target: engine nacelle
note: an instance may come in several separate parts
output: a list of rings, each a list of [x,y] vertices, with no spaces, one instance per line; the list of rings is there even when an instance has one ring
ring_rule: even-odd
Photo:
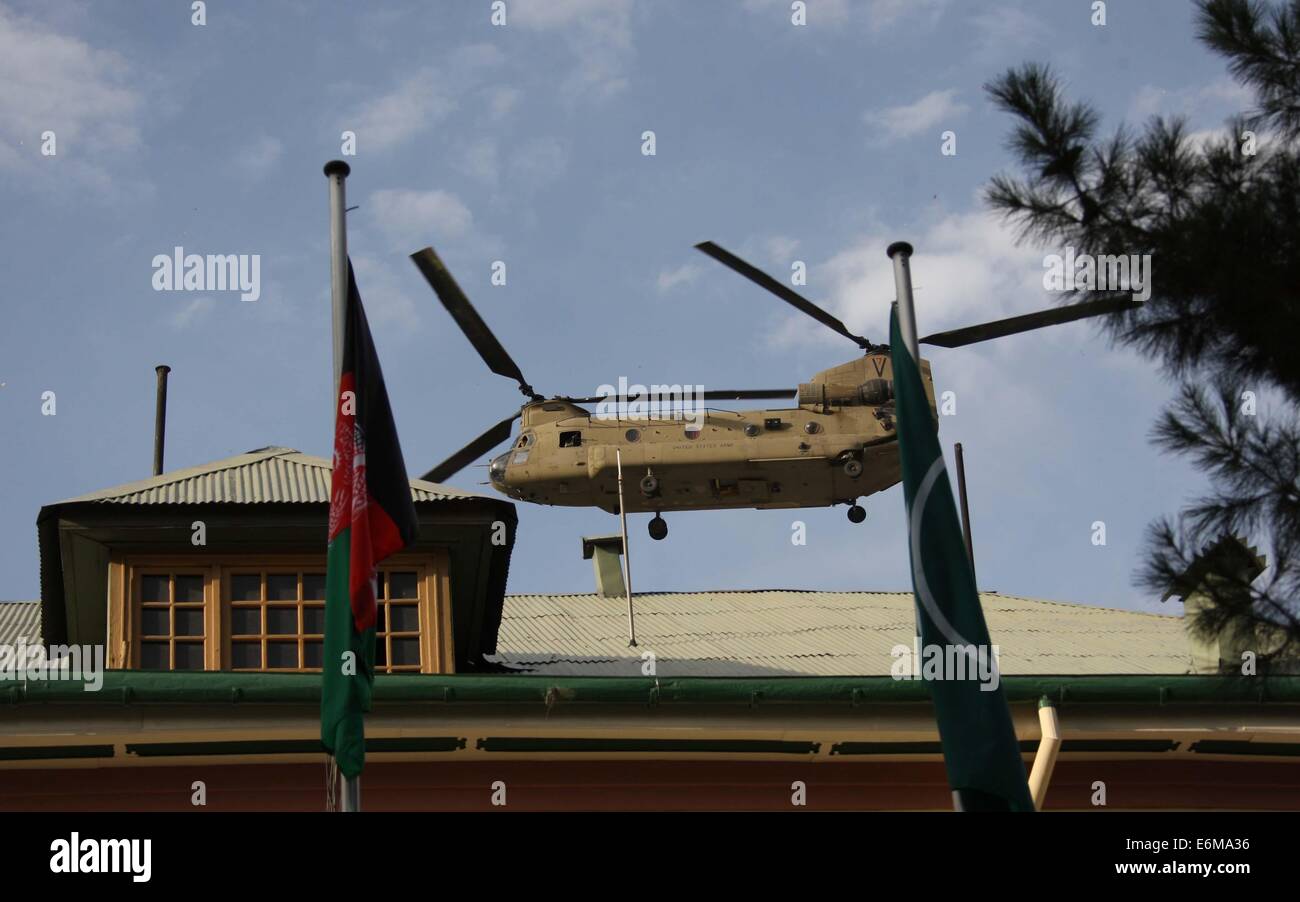
[[[888,403],[893,397],[893,385],[891,380],[881,379],[870,379],[860,385],[849,385],[817,382],[800,384],[798,400],[800,406],[808,406],[824,408],[835,406],[878,406]]]

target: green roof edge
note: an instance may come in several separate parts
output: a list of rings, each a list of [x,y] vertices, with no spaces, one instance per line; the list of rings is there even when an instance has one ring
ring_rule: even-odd
[[[378,676],[374,699],[380,703],[516,704],[558,705],[580,703],[615,705],[736,704],[751,705],[784,704],[846,705],[927,702],[930,698],[925,683],[886,676],[838,677],[704,677],[644,678],[561,676],[534,674],[466,675],[412,675]],[[320,696],[320,677],[315,674],[107,671],[100,690],[88,693],[80,682],[59,681],[0,682],[0,704],[316,704]],[[1244,677],[1210,675],[1091,675],[1083,676],[1003,676],[1002,686],[1010,703],[1036,703],[1045,697],[1057,704],[1093,704],[1300,703],[1300,676]]]

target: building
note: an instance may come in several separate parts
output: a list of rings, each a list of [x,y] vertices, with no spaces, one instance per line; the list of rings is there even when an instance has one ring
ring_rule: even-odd
[[[784,591],[639,594],[634,600],[638,646],[630,649],[616,544],[605,538],[583,542],[598,575],[595,594],[562,596],[504,595],[515,521],[512,504],[412,480],[421,533],[415,548],[384,565],[381,675],[368,725],[362,801],[365,809],[554,809],[789,809],[798,799],[813,809],[948,809],[951,802],[925,684],[891,675],[912,636],[911,596],[905,593]],[[39,515],[42,600],[0,605],[0,646],[103,644],[110,667],[97,691],[63,680],[0,681],[0,809],[191,809],[200,793],[207,809],[323,809],[327,762],[319,742],[319,617],[328,497],[329,462],[280,447],[266,449],[47,506]],[[1174,808],[1300,809],[1300,677],[1224,675],[1236,651],[1195,641],[1181,619],[986,593],[982,599],[1027,764],[1039,749],[1041,704],[1056,712],[1061,741],[1044,808]]]

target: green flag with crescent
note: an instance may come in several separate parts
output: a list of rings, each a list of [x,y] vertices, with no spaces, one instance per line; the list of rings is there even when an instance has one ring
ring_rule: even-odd
[[[949,784],[961,810],[1034,810],[1010,712],[998,677],[996,658],[981,608],[937,434],[933,413],[926,395],[919,365],[903,342],[896,310],[891,314],[890,343],[912,575],[921,639],[921,673],[933,700]]]

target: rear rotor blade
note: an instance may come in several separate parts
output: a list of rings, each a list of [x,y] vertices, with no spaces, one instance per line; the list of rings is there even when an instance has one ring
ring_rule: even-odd
[[[809,316],[836,332],[853,341],[867,351],[874,346],[865,338],[850,332],[841,321],[777,280],[711,241],[706,241],[694,246],[699,250],[766,289]]]
[[[523,376],[522,372],[477,312],[431,246],[411,254],[411,258],[463,332],[493,372],[517,381],[522,392],[533,399],[539,398]]]
[[[1133,300],[1129,295],[1123,295],[1080,303],[933,334],[919,339],[920,343],[949,348],[954,348],[1082,319],[1142,307],[1142,302]]]
[[[791,398],[797,396],[797,389],[774,389],[772,390],[712,390],[699,393],[685,393],[684,398],[703,400],[738,400]],[[616,401],[636,400],[645,396],[637,394],[624,394],[582,398],[564,398],[571,403],[594,403],[611,400]],[[661,399],[667,396],[659,395]]]
[[[419,478],[426,481],[440,483],[458,472],[484,453],[491,450],[511,436],[513,420],[519,417],[521,413],[516,413],[486,431],[450,457]]]

